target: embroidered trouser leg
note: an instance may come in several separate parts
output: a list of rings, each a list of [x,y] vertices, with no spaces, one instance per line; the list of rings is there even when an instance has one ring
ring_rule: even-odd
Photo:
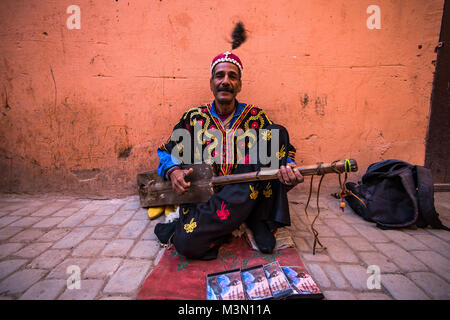
[[[290,225],[290,219],[287,192],[292,188],[282,184],[278,179],[262,182],[261,191],[259,197],[267,200],[263,203],[261,203],[261,209],[257,215],[258,219],[266,222],[271,230],[275,230],[280,227]],[[281,166],[286,166],[289,153],[288,148],[290,145],[288,131],[282,126],[275,124],[271,124],[265,128],[271,131],[278,130],[278,146],[275,150],[279,150],[274,161],[278,161],[278,168]],[[270,144],[274,143],[274,139],[269,140],[269,150],[271,150],[272,145]],[[272,138],[276,135],[272,134]]]
[[[251,200],[249,196],[251,192],[250,183],[241,183],[226,186],[219,192],[213,195],[207,203],[200,203],[189,205],[182,205],[180,209],[180,218],[178,221],[173,238],[173,243],[179,253],[189,258],[204,259],[212,259],[216,258],[220,245],[224,243],[231,233],[238,228],[247,218],[252,211],[258,200]],[[255,183],[255,188],[260,188]]]

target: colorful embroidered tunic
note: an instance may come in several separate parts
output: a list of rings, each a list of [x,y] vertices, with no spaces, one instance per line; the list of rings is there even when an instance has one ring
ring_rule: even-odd
[[[165,180],[170,170],[184,163],[196,163],[204,161],[211,161],[217,175],[222,175],[258,171],[264,166],[259,159],[250,159],[255,153],[250,152],[263,140],[269,143],[274,143],[274,136],[277,137],[276,161],[278,166],[295,161],[295,149],[289,142],[289,136],[285,128],[272,123],[262,109],[255,106],[237,102],[236,108],[226,129],[216,110],[214,103],[188,110],[174,127],[174,134],[178,128],[190,133],[182,139],[176,138],[160,146],[157,151],[160,159],[158,172]],[[216,258],[220,245],[224,243],[233,231],[245,222],[257,239],[262,228],[273,231],[282,226],[290,225],[289,209],[287,195],[288,188],[277,180],[263,181],[225,185],[213,195],[207,203],[182,204],[173,239],[173,243],[179,253],[189,258],[208,259]],[[273,135],[274,129],[279,130],[280,135]]]
[[[230,175],[239,163],[249,162],[248,154],[242,154],[240,150],[245,139],[249,139],[251,144],[256,143],[257,136],[248,133],[250,128],[257,132],[262,129],[266,129],[272,123],[262,109],[255,106],[237,102],[236,109],[231,119],[228,123],[228,127],[225,128],[215,108],[215,103],[190,109],[184,113],[179,122],[175,125],[174,130],[179,129],[185,129],[189,132],[191,139],[190,143],[191,151],[190,163],[203,162],[202,156],[207,152],[213,157],[219,157],[219,161],[213,164],[217,175]],[[175,167],[179,167],[183,162],[180,158],[172,155],[173,148],[177,147],[176,152],[181,151],[183,153],[186,146],[180,141],[170,141],[160,146],[157,151],[160,161],[158,172],[163,179],[168,179],[167,174],[170,169]],[[287,146],[281,145],[280,154],[284,156],[283,151],[287,154],[287,162],[295,162],[295,148],[291,145]],[[202,128],[199,132],[195,132],[195,124]],[[270,133],[264,132],[265,139],[270,138]],[[232,144],[234,143],[233,139],[237,139],[237,146]]]

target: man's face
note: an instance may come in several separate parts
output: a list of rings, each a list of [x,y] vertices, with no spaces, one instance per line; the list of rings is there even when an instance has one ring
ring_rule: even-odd
[[[213,72],[210,82],[210,88],[214,95],[215,99],[218,103],[224,104],[228,104],[232,102],[241,89],[241,83],[239,69],[235,64],[227,62],[223,62],[216,65]]]

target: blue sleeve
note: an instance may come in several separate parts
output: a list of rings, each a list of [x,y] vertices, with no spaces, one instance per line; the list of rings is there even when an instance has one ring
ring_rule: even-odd
[[[287,163],[292,163],[296,164],[296,162],[290,158],[288,156],[287,159]]]
[[[179,167],[180,163],[180,161],[167,152],[159,149],[157,149],[157,153],[160,160],[160,162],[157,170],[158,174],[162,177],[163,180],[167,180],[166,178],[166,174],[167,170],[175,166]]]

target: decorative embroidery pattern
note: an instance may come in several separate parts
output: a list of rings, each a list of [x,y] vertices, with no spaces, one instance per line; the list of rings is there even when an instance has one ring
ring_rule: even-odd
[[[254,200],[257,199],[258,195],[258,191],[254,189],[252,185],[249,185],[251,191],[250,198],[250,199]]]
[[[245,148],[247,143],[248,148],[250,148],[255,144],[257,143],[257,137],[254,133],[249,130],[250,131],[242,131],[238,132],[237,137],[237,144],[238,148],[236,149],[237,155],[237,163],[245,163],[245,159],[244,161],[246,155],[244,154]],[[249,163],[248,161],[247,164]]]
[[[222,201],[221,208],[221,209],[216,211],[217,214],[220,219],[221,220],[225,220],[229,217],[230,213],[225,207],[225,203],[223,202]]]
[[[280,160],[285,157],[285,147],[283,144],[279,152],[276,153],[276,155],[278,158]]]
[[[182,212],[184,216],[185,215],[188,214],[189,210],[190,209],[182,208]]]
[[[270,181],[266,186],[265,190],[263,190],[263,193],[266,198],[267,198],[271,197],[272,193]]]
[[[251,162],[251,158],[250,154],[247,154],[241,161],[240,163],[245,164],[250,164]]]
[[[192,156],[194,161],[198,161],[202,160],[213,164],[215,171],[224,175],[229,175],[242,161],[246,162],[245,155],[242,148],[236,148],[234,144],[243,141],[248,141],[248,149],[257,142],[257,135],[254,130],[247,130],[251,128],[256,130],[260,130],[272,123],[265,113],[256,106],[245,104],[243,110],[229,130],[225,130],[220,120],[211,114],[211,104],[206,104],[199,107],[194,107],[185,112],[178,127],[188,129],[193,137]],[[182,142],[178,141],[173,141],[169,138],[167,142],[159,147],[160,150],[170,153],[175,149],[180,157],[183,157]],[[210,155],[217,149],[217,157],[208,159],[202,159],[202,155]],[[201,126],[200,130],[193,130],[196,124]],[[242,130],[243,134],[237,131]],[[272,139],[268,136],[267,139]]]
[[[185,224],[184,227],[184,228],[187,234],[188,233],[194,232],[192,231],[197,227],[197,223],[195,221],[194,223],[194,218],[192,218],[189,224]]]
[[[270,254],[256,253],[253,254],[253,257],[259,257],[264,259],[269,263],[275,261],[276,261],[276,257],[283,255],[281,254],[283,253],[278,251],[271,255]]]
[[[295,161],[295,157],[296,153],[295,151],[289,151],[288,153],[288,157],[294,161]]]
[[[226,270],[234,269],[238,266],[239,258],[234,250],[229,250],[223,246],[219,248],[218,257],[221,261],[225,267]]]
[[[176,251],[171,254],[175,257],[178,257],[180,259],[180,263],[177,266],[177,272],[187,268],[189,263],[185,257],[181,255],[177,252]]]
[[[272,140],[271,139],[271,130],[262,130],[262,136],[263,140],[268,141]]]

